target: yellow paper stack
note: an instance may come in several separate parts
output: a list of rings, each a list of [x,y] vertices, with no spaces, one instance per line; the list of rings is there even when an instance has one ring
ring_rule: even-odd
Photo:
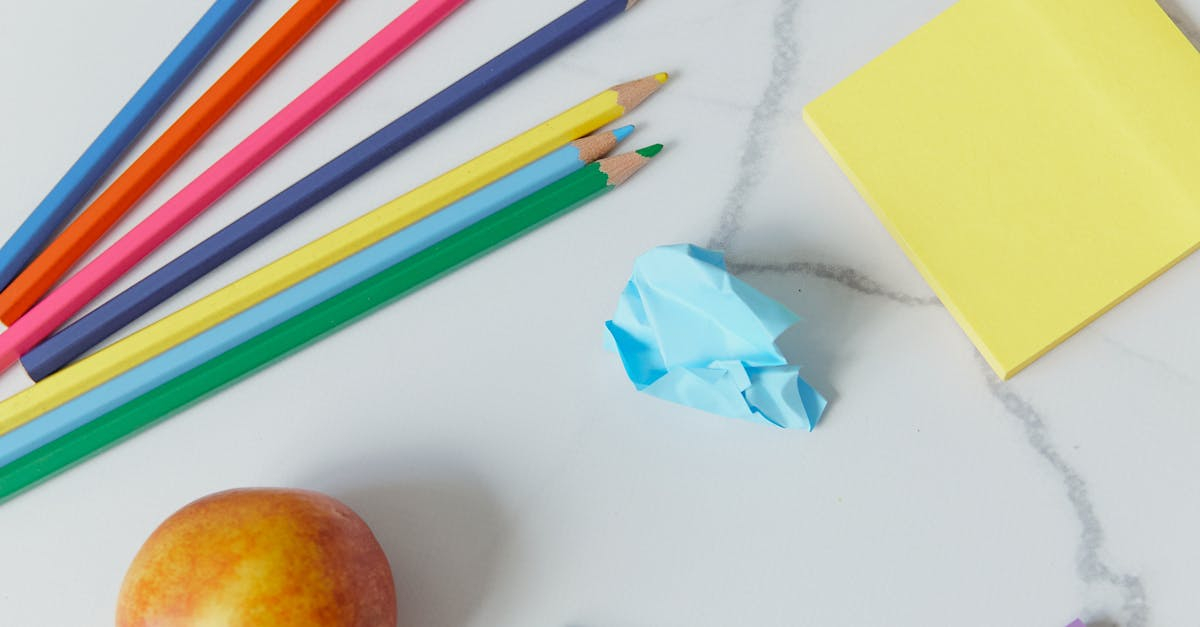
[[[998,374],[1007,379],[1200,246],[1200,55],[1154,0],[964,0],[808,106],[806,120]]]

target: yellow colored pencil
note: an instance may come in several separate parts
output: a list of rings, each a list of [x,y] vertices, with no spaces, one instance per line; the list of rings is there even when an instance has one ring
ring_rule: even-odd
[[[608,89],[559,115],[357,219],[97,353],[58,372],[0,404],[0,434],[6,433],[268,298],[366,248],[574,140],[588,134],[621,117],[655,92],[667,79],[665,72]]]

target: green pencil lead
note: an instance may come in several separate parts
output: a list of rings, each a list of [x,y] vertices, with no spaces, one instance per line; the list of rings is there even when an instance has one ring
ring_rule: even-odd
[[[663,149],[664,145],[660,143],[649,146],[636,151],[640,155],[647,158],[652,158],[660,153]]]

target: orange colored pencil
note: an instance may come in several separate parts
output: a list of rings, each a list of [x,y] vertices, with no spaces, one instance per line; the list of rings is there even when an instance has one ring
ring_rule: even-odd
[[[298,0],[274,25],[123,173],[94,201],[0,294],[0,320],[10,326],[27,311],[176,164],[316,26],[342,0]]]

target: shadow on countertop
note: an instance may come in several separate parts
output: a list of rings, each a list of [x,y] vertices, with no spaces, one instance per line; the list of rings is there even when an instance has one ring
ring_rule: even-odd
[[[502,551],[510,535],[509,525],[498,504],[477,476],[457,471],[438,473],[423,472],[397,480],[388,480],[398,474],[395,460],[375,462],[348,459],[345,468],[354,468],[354,477],[372,477],[378,483],[358,485],[348,482],[331,483],[329,477],[344,476],[344,470],[337,470],[301,484],[326,493],[345,502],[367,522],[385,550],[395,576],[400,624],[427,627],[462,627],[470,623],[486,600],[495,580]]]
[[[1192,43],[1195,46],[1200,50],[1200,23],[1197,23],[1196,16],[1188,15],[1186,11],[1180,5],[1179,0],[1158,0],[1164,10],[1179,27]]]

